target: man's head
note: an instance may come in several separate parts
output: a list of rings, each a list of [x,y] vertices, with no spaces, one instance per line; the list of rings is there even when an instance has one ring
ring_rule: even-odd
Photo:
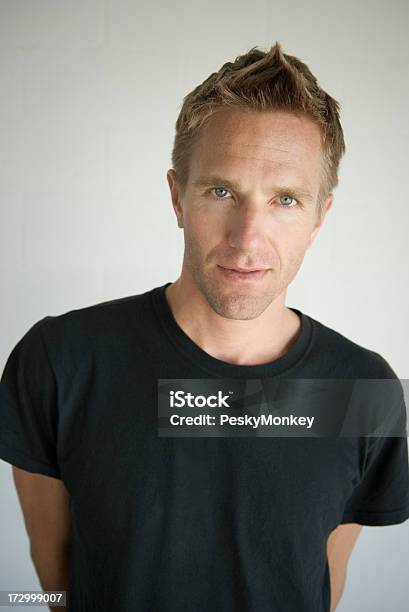
[[[176,124],[176,135],[172,158],[173,168],[167,174],[179,227],[184,228],[185,248],[182,276],[199,290],[213,310],[222,316],[235,319],[252,319],[258,317],[276,298],[284,301],[286,289],[301,266],[305,253],[320,227],[333,199],[332,191],[337,184],[337,171],[345,146],[338,114],[338,103],[319,88],[308,67],[295,57],[284,55],[278,43],[267,53],[253,49],[213,74],[187,96]],[[222,268],[266,268],[262,277],[242,280],[228,275]]]

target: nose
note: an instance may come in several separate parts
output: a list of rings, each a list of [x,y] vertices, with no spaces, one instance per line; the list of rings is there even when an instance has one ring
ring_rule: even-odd
[[[228,230],[227,234],[229,245],[234,248],[251,253],[262,250],[266,240],[266,224],[265,211],[259,209],[253,206],[245,206],[232,210],[228,225]]]

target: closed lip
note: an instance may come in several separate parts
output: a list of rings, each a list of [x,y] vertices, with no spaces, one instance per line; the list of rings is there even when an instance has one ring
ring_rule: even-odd
[[[268,269],[264,268],[242,268],[236,267],[218,266],[226,269],[244,273],[253,272],[264,271]]]

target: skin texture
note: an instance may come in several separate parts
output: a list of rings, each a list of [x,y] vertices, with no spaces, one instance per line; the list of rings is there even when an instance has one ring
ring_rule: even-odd
[[[354,523],[340,525],[330,533],[327,542],[327,555],[330,572],[331,594],[331,603],[330,612],[334,611],[341,598],[346,580],[348,562],[354,546],[362,529],[362,525]]]
[[[170,169],[167,174],[174,209],[179,227],[184,229],[185,250],[181,275],[177,281],[167,288],[166,295],[180,326],[201,347],[215,357],[233,363],[250,365],[268,362],[286,352],[297,337],[301,327],[298,316],[284,305],[287,287],[294,278],[333,201],[333,196],[329,195],[324,205],[322,217],[318,218],[316,206],[321,174],[321,146],[319,129],[308,117],[285,113],[260,113],[224,109],[214,115],[202,130],[190,160],[189,180],[184,193],[180,190],[174,169]],[[217,265],[269,269],[261,280],[240,282],[224,277]],[[222,180],[203,187],[194,185],[198,177],[218,174]],[[308,192],[312,197],[286,198],[287,191],[278,191],[283,186]],[[226,180],[236,181],[237,189],[226,189]]]
[[[212,116],[201,132],[190,159],[189,178],[184,191],[178,184],[176,173],[170,168],[167,177],[178,227],[183,228],[185,246],[182,270],[179,278],[166,289],[166,296],[177,323],[193,341],[209,354],[228,363],[250,365],[267,363],[286,353],[298,337],[300,329],[299,317],[285,306],[287,288],[295,277],[333,202],[333,195],[329,194],[320,217],[317,213],[317,199],[320,187],[322,154],[319,128],[306,116],[284,113],[257,113],[234,109],[224,109]],[[331,582],[331,612],[335,609],[341,597],[346,578],[347,563],[362,526],[352,523],[337,526],[327,539],[327,552]],[[269,269],[263,279],[243,283],[223,276],[217,265]],[[217,175],[220,179],[205,185],[196,184],[199,177]],[[284,195],[293,189],[294,200]],[[308,193],[297,198],[297,189]]]
[[[69,505],[69,495],[62,480],[31,472],[12,466],[12,472],[15,485],[22,511],[26,530],[29,538],[30,548],[30,555],[39,578],[40,584],[43,590],[56,591],[68,590],[72,535]],[[56,606],[49,606],[50,612],[59,612],[65,608]]]

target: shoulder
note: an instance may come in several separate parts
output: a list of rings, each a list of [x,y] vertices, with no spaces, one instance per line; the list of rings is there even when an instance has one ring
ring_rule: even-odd
[[[150,319],[153,315],[150,306],[150,296],[151,290],[142,293],[121,297],[69,310],[59,314],[49,314],[35,323],[33,327],[38,329],[51,362],[59,370],[67,373],[81,365],[87,364],[91,367],[98,361],[104,358],[104,354],[120,359],[122,354],[126,353],[130,345],[142,347],[150,336],[153,322],[150,326]]]
[[[107,334],[112,330],[116,332],[121,325],[127,327],[130,323],[139,321],[144,318],[148,304],[150,291],[147,292],[121,297],[68,310],[59,314],[48,315],[36,323],[46,335],[51,335],[55,332],[66,333],[71,333],[80,332],[86,336],[96,331]]]
[[[313,328],[312,361],[318,361],[326,374],[336,377],[352,378],[397,378],[397,375],[385,357],[371,347],[364,346],[334,329],[309,316]]]

